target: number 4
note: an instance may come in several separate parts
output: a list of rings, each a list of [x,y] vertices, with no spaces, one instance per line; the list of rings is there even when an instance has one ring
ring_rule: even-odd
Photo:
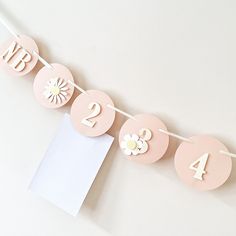
[[[189,169],[196,171],[195,175],[193,177],[200,180],[203,180],[203,174],[207,174],[206,173],[205,169],[209,155],[209,153],[206,153],[204,154],[198,159],[192,163],[191,164],[189,167]],[[198,165],[196,168],[197,163]]]

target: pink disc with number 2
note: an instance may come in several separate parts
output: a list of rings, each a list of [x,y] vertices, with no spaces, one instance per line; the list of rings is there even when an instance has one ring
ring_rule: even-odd
[[[191,186],[199,190],[205,191],[214,189],[224,184],[230,175],[232,167],[232,162],[231,157],[225,155],[220,151],[228,152],[227,148],[220,142],[216,139],[212,137],[208,136],[195,136],[190,138],[191,142],[185,142],[181,143],[175,154],[175,167],[178,175],[182,181]]]
[[[94,90],[89,90],[85,92],[87,93],[83,93],[78,96],[73,103],[71,109],[71,119],[74,126],[77,131],[86,136],[94,137],[99,136],[107,132],[111,127],[115,119],[115,111],[107,106],[114,106],[113,102],[109,96],[102,91]]]

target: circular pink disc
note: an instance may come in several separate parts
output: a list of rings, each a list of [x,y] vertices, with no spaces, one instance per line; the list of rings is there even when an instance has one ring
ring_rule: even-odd
[[[185,142],[181,143],[175,154],[175,166],[177,173],[182,181],[191,186],[199,190],[205,191],[214,189],[222,185],[227,180],[230,175],[232,167],[232,162],[231,157],[229,157],[220,153],[220,150],[228,152],[227,148],[220,142],[216,139],[212,137],[208,136],[195,136],[190,138],[191,142]]]
[[[23,35],[19,35],[19,37],[17,38],[12,38],[8,40],[0,46],[0,66],[6,71],[10,74],[14,76],[23,76],[30,72],[35,66],[37,64],[38,58],[33,52],[39,53],[38,47],[33,39],[27,36]]]
[[[57,108],[61,107],[67,103],[69,101],[73,94],[74,90],[74,86],[69,83],[68,81],[74,82],[73,76],[72,75],[70,71],[64,66],[59,64],[55,63],[51,64],[52,68],[44,67],[38,72],[35,78],[33,87],[35,96],[39,103],[45,107],[50,108]]]
[[[155,116],[148,114],[140,114],[133,117],[136,119],[129,119],[125,122],[120,131],[119,136],[119,141],[120,147],[123,153],[127,155],[128,159],[137,161],[141,163],[145,163],[147,164],[152,163],[158,160],[163,157],[167,150],[169,143],[169,136],[159,131],[159,129],[167,130],[165,124],[159,119]]]
[[[84,92],[78,96],[73,103],[71,109],[71,116],[72,122],[74,126],[77,131],[84,135],[93,137],[95,136],[99,136],[107,132],[111,127],[115,119],[115,111],[107,107],[108,104],[114,106],[114,105],[110,97],[106,94],[100,91],[94,90],[88,90],[85,95]]]

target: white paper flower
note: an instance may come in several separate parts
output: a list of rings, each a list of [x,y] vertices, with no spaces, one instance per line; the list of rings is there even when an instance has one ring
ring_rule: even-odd
[[[135,134],[126,134],[123,139],[123,140],[120,145],[126,155],[135,155],[135,156],[139,154],[143,147],[145,141],[140,140],[139,136]]]
[[[44,93],[43,93],[46,99],[48,99],[50,103],[59,104],[66,100],[66,96],[68,95],[67,90],[69,89],[67,86],[67,82],[66,82],[62,79],[58,77],[54,78],[52,78],[48,81],[46,86],[45,89]]]

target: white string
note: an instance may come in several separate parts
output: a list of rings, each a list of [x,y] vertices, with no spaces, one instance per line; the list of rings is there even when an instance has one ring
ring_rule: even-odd
[[[134,120],[136,120],[136,118],[128,113],[121,110],[122,109],[117,108],[112,105],[108,104],[107,107],[114,110],[115,111],[124,115],[125,116]]]
[[[114,105],[107,104],[107,107],[114,110],[115,111],[124,115],[125,116],[134,120],[136,120],[136,119],[135,117],[131,115],[126,112],[125,112],[118,108],[113,106]],[[81,92],[84,94],[89,95],[83,88],[77,85],[73,82],[69,80],[68,81],[68,82]]]
[[[39,61],[45,66],[50,69],[53,69],[53,66],[51,65],[37,53],[38,52],[33,51],[33,54],[37,56]]]
[[[9,25],[10,24],[6,24],[8,23],[0,17],[0,22],[9,32],[10,33],[16,38],[19,38],[19,35],[16,33],[15,32]]]
[[[192,140],[176,134],[168,131],[167,130],[159,129],[158,128],[159,131],[167,135],[171,136],[180,140],[188,142],[193,143]]]
[[[236,158],[236,154],[228,152],[221,150],[220,149],[220,153],[227,156],[231,157]]]
[[[167,135],[171,136],[180,140],[193,143],[192,140],[189,139],[174,133],[161,129],[159,129],[159,132],[161,132]],[[0,16],[0,22],[15,38],[19,38],[19,35],[7,24],[5,20],[3,20]],[[120,109],[108,104],[107,107],[114,110],[115,111],[120,113],[125,116],[134,120],[136,120],[136,118],[128,113],[123,111]],[[51,69],[53,68],[45,59],[40,56],[37,52],[33,51],[33,54],[37,56],[40,62],[47,67]],[[84,89],[77,85],[73,82],[69,80],[68,81],[68,82],[81,92],[88,95],[88,94]],[[220,150],[219,152],[224,155],[231,157],[236,158],[236,154]]]
[[[9,32],[10,33],[16,38],[19,38],[19,35],[11,28],[9,24],[7,24],[7,22],[0,17],[0,22]],[[38,52],[33,51],[33,54],[37,56],[40,62],[47,67],[51,69],[52,69],[52,66],[37,53]]]
[[[161,129],[159,129],[159,131],[170,136],[174,137],[183,141],[190,142],[190,143],[194,143],[191,139],[184,137],[168,131]],[[219,152],[224,155],[234,158],[236,158],[236,154],[229,152],[225,152],[227,151],[220,150]]]
[[[88,94],[84,89],[77,85],[73,82],[70,80],[68,80],[68,82],[81,92],[84,94],[88,95]]]

